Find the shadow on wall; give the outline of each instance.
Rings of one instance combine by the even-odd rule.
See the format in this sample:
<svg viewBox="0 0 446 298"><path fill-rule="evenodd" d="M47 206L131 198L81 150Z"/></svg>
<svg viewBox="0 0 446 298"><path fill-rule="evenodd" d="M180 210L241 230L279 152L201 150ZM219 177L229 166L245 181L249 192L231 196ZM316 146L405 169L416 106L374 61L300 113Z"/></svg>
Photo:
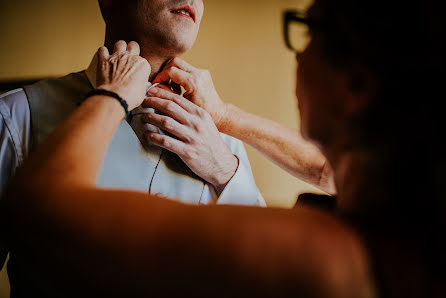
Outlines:
<svg viewBox="0 0 446 298"><path fill-rule="evenodd" d="M0 273L0 298L9 298L10 287L9 286L9 281L7 275L6 268L6 264L3 269Z"/></svg>

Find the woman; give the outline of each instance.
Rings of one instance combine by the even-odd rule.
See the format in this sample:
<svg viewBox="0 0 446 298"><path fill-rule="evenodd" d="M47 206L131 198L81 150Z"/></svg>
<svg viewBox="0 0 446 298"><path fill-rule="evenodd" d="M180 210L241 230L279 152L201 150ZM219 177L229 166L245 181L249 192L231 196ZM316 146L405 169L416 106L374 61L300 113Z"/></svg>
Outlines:
<svg viewBox="0 0 446 298"><path fill-rule="evenodd" d="M444 196L440 188L444 146L436 137L440 118L438 94L444 74L444 19L437 3L430 1L418 9L416 18L410 13L413 7L389 1L318 0L305 17L291 14L287 19L307 23L313 39L304 52L298 54L299 69L297 87L303 134L318 144L333 168L339 200L337 214L330 215L307 209L283 210L223 206L193 207L137 193L98 190L94 188L94 181L108 143L125 112L118 100L100 95L92 96L50 137L17 176L9 191L8 204L3 210L10 226L10 245L20 259L46 274L40 276L43 290L55 296L146 296L153 293L162 296L225 296L382 297L441 297L445 295L443 275L444 265ZM130 43L126 49L117 48L110 57L103 47L99 52L100 64L99 86L125 98L132 109L143 101L144 87L149 73L147 64L139 58L136 43ZM172 100L183 109L205 115L204 111L182 98L157 88L143 104L152 105L163 98ZM416 31L419 42L414 44L412 32L407 31L408 25ZM410 45L412 62L409 67L406 53ZM50 252L51 258L42 257L42 252ZM416 125L407 128L417 118Z"/></svg>

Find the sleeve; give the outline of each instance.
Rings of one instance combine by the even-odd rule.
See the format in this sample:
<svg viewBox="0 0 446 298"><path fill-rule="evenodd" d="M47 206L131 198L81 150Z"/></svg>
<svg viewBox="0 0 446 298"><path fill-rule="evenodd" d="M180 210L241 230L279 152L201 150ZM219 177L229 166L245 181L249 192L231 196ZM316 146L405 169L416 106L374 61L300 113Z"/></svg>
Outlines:
<svg viewBox="0 0 446 298"><path fill-rule="evenodd" d="M15 173L17 168L21 165L28 154L29 150L31 123L29 107L25 92L21 89L16 89L0 96L0 200L5 189L8 183ZM0 269L2 268L7 255L7 250L0 238Z"/></svg>
<svg viewBox="0 0 446 298"><path fill-rule="evenodd" d="M201 200L201 204L209 204L213 203L231 205L236 205L259 206L265 207L266 204L255 182L248 157L242 142L239 140L224 134L221 134L225 143L236 157L238 158L239 164L235 174L229 182L222 193L218 197L212 185L206 184Z"/></svg>

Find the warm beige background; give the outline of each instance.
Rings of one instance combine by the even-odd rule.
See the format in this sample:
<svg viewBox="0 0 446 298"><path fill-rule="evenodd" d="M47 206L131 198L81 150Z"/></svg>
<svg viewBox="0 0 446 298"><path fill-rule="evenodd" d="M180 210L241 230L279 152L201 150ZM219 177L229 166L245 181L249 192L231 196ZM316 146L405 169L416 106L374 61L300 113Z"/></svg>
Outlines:
<svg viewBox="0 0 446 298"><path fill-rule="evenodd" d="M184 58L195 66L209 69L213 76L217 89L224 100L235 104L248 111L277 121L291 127L297 127L298 120L294 94L295 62L293 55L284 48L281 32L281 12L284 8L297 7L305 7L310 0L204 0L206 8L200 34L195 46ZM63 75L70 72L82 70L88 65L90 58L103 41L104 27L96 0L0 0L0 80L20 79ZM294 203L296 195L312 188L281 170L251 148L247 147L256 181L267 202L271 206L291 207ZM8 289L4 269L0 275L0 298L7 297Z"/></svg>

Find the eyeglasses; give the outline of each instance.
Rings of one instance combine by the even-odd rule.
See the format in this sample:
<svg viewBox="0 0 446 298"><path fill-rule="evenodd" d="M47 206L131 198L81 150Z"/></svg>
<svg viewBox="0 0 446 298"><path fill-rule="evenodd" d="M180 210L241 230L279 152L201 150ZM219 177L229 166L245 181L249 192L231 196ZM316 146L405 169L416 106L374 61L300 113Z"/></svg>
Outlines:
<svg viewBox="0 0 446 298"><path fill-rule="evenodd" d="M302 53L307 48L311 41L311 32L310 28L317 27L321 27L321 24L319 22L309 19L304 13L294 10L288 10L283 13L283 30L286 46L291 50L298 53Z"/></svg>

